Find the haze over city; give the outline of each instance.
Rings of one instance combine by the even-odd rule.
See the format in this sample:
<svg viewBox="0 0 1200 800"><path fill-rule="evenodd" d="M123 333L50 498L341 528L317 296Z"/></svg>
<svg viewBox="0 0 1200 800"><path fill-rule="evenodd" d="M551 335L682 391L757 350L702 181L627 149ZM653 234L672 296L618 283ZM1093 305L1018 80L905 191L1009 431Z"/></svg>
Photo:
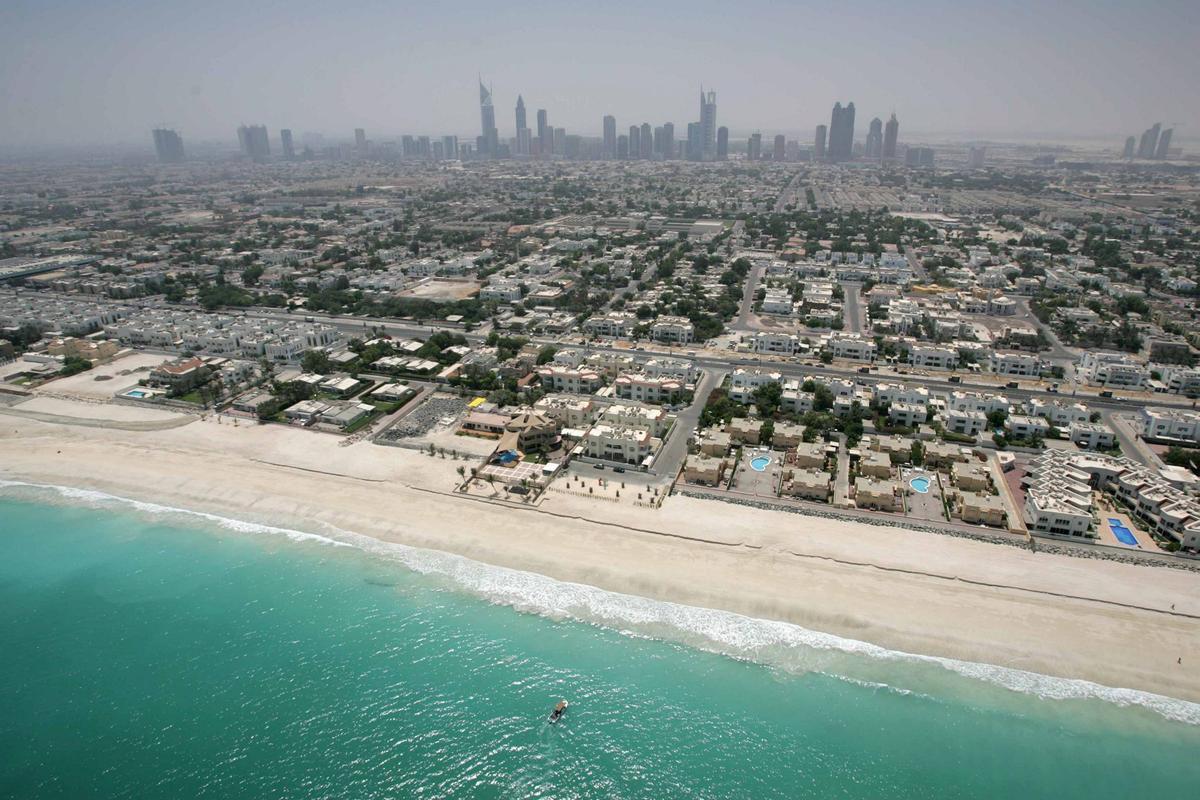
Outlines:
<svg viewBox="0 0 1200 800"><path fill-rule="evenodd" d="M472 0L458 4L330 3L157 3L141 0L115 5L63 0L15 1L0 8L0 68L5 84L0 115L0 144L11 146L144 142L147 129L160 123L180 130L189 141L231 140L239 122L349 137L356 126L373 134L470 134L477 130L476 81L480 74L494 91L502 135L510 135L511 109L519 93L532 108L548 108L554 124L583 135L599 135L601 116L614 113L620 126L637 121L686 123L701 84L718 89L722 120L736 137L757 130L805 135L827 119L833 100L854 100L863 119L898 112L910 133L997 137L1122 137L1158 120L1176 127L1175 142L1186 141L1200 126L1194 79L1200 72L1200 14L1187 2L1008 4L934 2L829 4L616 3L593 7L558 3L529 3L520 9Z"/></svg>

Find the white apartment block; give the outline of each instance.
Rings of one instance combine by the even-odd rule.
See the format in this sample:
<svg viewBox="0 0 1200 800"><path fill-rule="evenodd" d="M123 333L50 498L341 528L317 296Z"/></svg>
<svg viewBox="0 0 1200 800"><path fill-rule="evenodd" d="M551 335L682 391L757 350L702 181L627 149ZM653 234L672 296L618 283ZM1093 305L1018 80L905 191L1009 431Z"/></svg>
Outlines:
<svg viewBox="0 0 1200 800"><path fill-rule="evenodd" d="M606 314L594 316L586 320L583 324L583 330L590 335L614 338L629 338L639 322L634 314L626 312L611 312Z"/></svg>
<svg viewBox="0 0 1200 800"><path fill-rule="evenodd" d="M660 407L631 403L629 404L612 404L605 407L600 411L597 418L598 422L619 427L633 428L650 432L652 435L660 437L664 435L674 422L675 416Z"/></svg>
<svg viewBox="0 0 1200 800"><path fill-rule="evenodd" d="M761 332L753 335L753 345L755 353L779 354L791 356L801 349L801 338L795 335L773 332Z"/></svg>
<svg viewBox="0 0 1200 800"><path fill-rule="evenodd" d="M898 403L917 404L927 408L931 398L928 388L922 387L910 387L904 384L894 383L880 383L875 386L874 391L875 402L880 405Z"/></svg>
<svg viewBox="0 0 1200 800"><path fill-rule="evenodd" d="M624 464L648 466L650 459L661 445L661 441L649 432L641 429L598 423L590 428L583 438L582 444L584 455L597 459Z"/></svg>
<svg viewBox="0 0 1200 800"><path fill-rule="evenodd" d="M1107 388L1117 388L1134 389L1141 388L1149 378L1149 372L1145 366L1127 354L1107 352L1085 352L1081 358L1077 372L1091 385Z"/></svg>
<svg viewBox="0 0 1200 800"><path fill-rule="evenodd" d="M1081 447L1094 450L1108 450L1114 447L1116 440L1114 431L1108 426L1100 423L1082 422L1075 422L1069 426L1069 435L1072 442Z"/></svg>
<svg viewBox="0 0 1200 800"><path fill-rule="evenodd" d="M1002 375L1032 377L1040 376L1043 365L1042 361L1036 354L1016 351L1014 352L1005 352L993 353L989 360L991 372Z"/></svg>
<svg viewBox="0 0 1200 800"><path fill-rule="evenodd" d="M914 345L909 349L909 361L914 367L936 369L951 369L957 367L959 363L959 355L957 350L945 347Z"/></svg>
<svg viewBox="0 0 1200 800"><path fill-rule="evenodd" d="M947 409L942 415L941 420L945 429L957 434L973 436L977 435L987 427L987 418L985 413L981 411L961 409Z"/></svg>
<svg viewBox="0 0 1200 800"><path fill-rule="evenodd" d="M1067 428L1076 423L1088 422L1090 418L1089 409L1081 403L1068 404L1057 400L1048 402L1040 398L1032 398L1028 403L1028 407L1032 415L1046 418L1051 425L1058 428Z"/></svg>
<svg viewBox="0 0 1200 800"><path fill-rule="evenodd" d="M756 389L770 383L782 383L782 373L774 372L767 372L760 370L748 370L740 368L734 371L730 377L730 383L728 394L731 399L740 403L747 404L753 401L753 394Z"/></svg>
<svg viewBox="0 0 1200 800"><path fill-rule="evenodd" d="M790 292L785 289L766 289L761 307L761 313L785 315L793 314L794 306Z"/></svg>
<svg viewBox="0 0 1200 800"><path fill-rule="evenodd" d="M874 361L877 355L878 349L874 341L859 334L846 334L836 333L830 335L823 346L836 358L868 362Z"/></svg>
<svg viewBox="0 0 1200 800"><path fill-rule="evenodd" d="M514 279L498 278L493 277L489 284L480 288L478 296L480 300L487 301L491 300L503 302L519 302L523 296L523 290L520 282Z"/></svg>
<svg viewBox="0 0 1200 800"><path fill-rule="evenodd" d="M694 339L694 326L686 317L672 316L663 316L651 325L651 335L653 340L675 344L690 344Z"/></svg>
<svg viewBox="0 0 1200 800"><path fill-rule="evenodd" d="M1188 396L1195 396L1200 395L1200 369L1175 365L1153 365L1153 370L1160 372L1161 391ZM1159 387L1155 386L1155 391L1159 391Z"/></svg>
<svg viewBox="0 0 1200 800"><path fill-rule="evenodd" d="M655 404L675 402L680 399L685 385L679 380L672 377L657 377L636 373L620 375L613 383L615 395L619 398Z"/></svg>
<svg viewBox="0 0 1200 800"><path fill-rule="evenodd" d="M557 422L563 428L580 430L585 428L593 422L596 414L596 407L592 400L585 398L568 397L557 395L546 395L538 400L534 405L535 411L540 414Z"/></svg>
<svg viewBox="0 0 1200 800"><path fill-rule="evenodd" d="M1191 444L1200 444L1200 413L1192 410L1157 407L1147 407L1142 409L1142 437L1148 440L1176 441Z"/></svg>
<svg viewBox="0 0 1200 800"><path fill-rule="evenodd" d="M954 410L976 411L986 414L1001 410L1006 414L1011 412L1012 405L1004 395L984 394L973 392L953 391L947 399L947 407Z"/></svg>
<svg viewBox="0 0 1200 800"><path fill-rule="evenodd" d="M890 423L911 428L915 428L926 421L928 412L925 405L902 402L891 403L888 409L888 418Z"/></svg>
<svg viewBox="0 0 1200 800"><path fill-rule="evenodd" d="M588 368L575 368L558 365L549 364L539 367L536 371L543 385L554 391L582 394L588 394L596 391L603 386L603 380L599 372Z"/></svg>
<svg viewBox="0 0 1200 800"><path fill-rule="evenodd" d="M701 372L692 360L663 357L657 357L647 360L642 366L641 371L648 375L656 377L670 377L675 378L687 384L695 383L701 377Z"/></svg>
<svg viewBox="0 0 1200 800"><path fill-rule="evenodd" d="M1008 417L1005 422L1005 428L1011 438L1020 439L1029 439L1036 436L1043 437L1049 432L1049 422L1041 417L1013 414Z"/></svg>

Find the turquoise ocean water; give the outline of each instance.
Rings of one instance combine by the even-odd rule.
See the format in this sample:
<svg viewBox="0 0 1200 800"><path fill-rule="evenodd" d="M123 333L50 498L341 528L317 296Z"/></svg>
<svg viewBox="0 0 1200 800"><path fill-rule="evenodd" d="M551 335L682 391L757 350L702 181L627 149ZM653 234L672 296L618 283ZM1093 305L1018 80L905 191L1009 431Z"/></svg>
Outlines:
<svg viewBox="0 0 1200 800"><path fill-rule="evenodd" d="M700 798L1195 797L1200 781L1200 708L1188 703L977 665L910 657L780 624L642 600L410 549L372 545L348 534L349 547L318 537L122 502L88 492L64 491L0 485L0 797L273 798L605 797ZM564 722L549 727L544 716L561 696L572 702Z"/></svg>

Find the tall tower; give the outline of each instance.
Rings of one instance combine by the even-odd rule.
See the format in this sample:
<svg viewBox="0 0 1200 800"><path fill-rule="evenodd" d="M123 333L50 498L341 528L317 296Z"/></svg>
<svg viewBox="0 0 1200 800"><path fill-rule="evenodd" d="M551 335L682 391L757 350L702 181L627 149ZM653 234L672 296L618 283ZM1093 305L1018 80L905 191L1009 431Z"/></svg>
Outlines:
<svg viewBox="0 0 1200 800"><path fill-rule="evenodd" d="M548 124L548 117L546 109L539 109L536 116L537 126L537 135L542 153L548 153L552 148L552 143L551 138L548 133L549 129Z"/></svg>
<svg viewBox="0 0 1200 800"><path fill-rule="evenodd" d="M828 153L830 161L837 162L850 160L853 152L853 137L855 108L852 102L843 108L838 101L833 108L829 133Z"/></svg>
<svg viewBox="0 0 1200 800"><path fill-rule="evenodd" d="M761 155L762 136L760 132L756 132L750 136L747 142L747 158L751 161L756 161L761 159Z"/></svg>
<svg viewBox="0 0 1200 800"><path fill-rule="evenodd" d="M491 90L479 82L481 124L481 135L478 149L481 154L492 157L497 157L499 149L499 141Z"/></svg>
<svg viewBox="0 0 1200 800"><path fill-rule="evenodd" d="M869 130L865 142L864 152L868 159L880 159L882 154L883 132L883 122L877 117L872 119L869 125Z"/></svg>
<svg viewBox="0 0 1200 800"><path fill-rule="evenodd" d="M701 160L710 161L716 159L716 123L717 111L715 91L709 90L706 94L701 86L700 104Z"/></svg>
<svg viewBox="0 0 1200 800"><path fill-rule="evenodd" d="M281 129L280 134L283 156L285 160L295 160L295 153L291 129Z"/></svg>
<svg viewBox="0 0 1200 800"><path fill-rule="evenodd" d="M519 94L515 109L516 132L527 127L526 110L523 97Z"/></svg>
<svg viewBox="0 0 1200 800"><path fill-rule="evenodd" d="M720 126L717 132L717 151L716 156L717 160L722 161L727 160L728 156L728 147L729 131L726 126Z"/></svg>
<svg viewBox="0 0 1200 800"><path fill-rule="evenodd" d="M616 122L615 117L611 115L607 115L603 117L603 154L605 158L612 159L617 156L617 145Z"/></svg>
<svg viewBox="0 0 1200 800"><path fill-rule="evenodd" d="M1137 154L1138 158L1147 159L1151 159L1155 157L1159 137L1161 129L1161 123L1155 123L1152 127L1146 130L1142 135L1140 140Z"/></svg>
<svg viewBox="0 0 1200 800"><path fill-rule="evenodd" d="M676 157L676 146L675 131L673 123L668 122L663 125L663 139L662 154L664 159L671 160Z"/></svg>
<svg viewBox="0 0 1200 800"><path fill-rule="evenodd" d="M1130 135L1125 141L1124 149L1122 157L1128 160L1134 157L1136 145L1136 137Z"/></svg>
<svg viewBox="0 0 1200 800"><path fill-rule="evenodd" d="M182 139L175 130L163 128L153 129L153 138L158 159L161 163L179 163L184 161L184 153Z"/></svg>
<svg viewBox="0 0 1200 800"><path fill-rule="evenodd" d="M355 147L360 153L366 151L367 147L367 141L364 128L356 128L354 132L355 136Z"/></svg>
<svg viewBox="0 0 1200 800"><path fill-rule="evenodd" d="M1159 160L1165 160L1168 156L1168 150L1173 134L1173 128L1168 128L1164 130L1159 138L1155 154L1155 158Z"/></svg>
<svg viewBox="0 0 1200 800"><path fill-rule="evenodd" d="M814 160L820 161L825 159L826 155L827 127L824 125L818 125L815 130L814 149L813 156Z"/></svg>
<svg viewBox="0 0 1200 800"><path fill-rule="evenodd" d="M641 130L639 126L635 125L631 125L628 134L628 157L631 159L637 159L641 157L641 141L640 143Z"/></svg>
<svg viewBox="0 0 1200 800"><path fill-rule="evenodd" d="M262 162L268 160L270 153L269 139L266 127L262 125L250 126L241 125L238 130L239 143L244 154L257 162Z"/></svg>
<svg viewBox="0 0 1200 800"><path fill-rule="evenodd" d="M784 161L786 156L786 139L783 134L779 134L774 137L773 159L778 162Z"/></svg>
<svg viewBox="0 0 1200 800"><path fill-rule="evenodd" d="M884 160L893 160L896 158L899 123L894 112L885 126L882 155Z"/></svg>
<svg viewBox="0 0 1200 800"><path fill-rule="evenodd" d="M652 126L648 123L642 123L640 130L640 158L648 160L653 157L653 131Z"/></svg>

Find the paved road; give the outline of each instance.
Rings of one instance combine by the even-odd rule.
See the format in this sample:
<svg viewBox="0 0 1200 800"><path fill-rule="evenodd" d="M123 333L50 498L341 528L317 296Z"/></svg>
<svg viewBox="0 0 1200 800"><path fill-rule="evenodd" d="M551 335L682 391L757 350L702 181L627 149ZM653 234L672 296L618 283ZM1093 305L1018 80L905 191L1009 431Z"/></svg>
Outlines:
<svg viewBox="0 0 1200 800"><path fill-rule="evenodd" d="M841 284L844 292L844 311L846 324L850 333L863 333L863 319L859 283L848 282Z"/></svg>
<svg viewBox="0 0 1200 800"><path fill-rule="evenodd" d="M1122 419L1118 419L1120 413L1111 409L1106 409L1101 412L1102 421L1112 429L1121 447L1122 454L1134 460L1150 466L1156 466L1161 463L1151 448L1139 437L1134 429Z"/></svg>
<svg viewBox="0 0 1200 800"><path fill-rule="evenodd" d="M803 171L798 171L787 184L781 192L775 203L773 208L774 212L779 213L785 210L786 205L792 201L796 194L796 190L802 178L806 173Z"/></svg>
<svg viewBox="0 0 1200 800"><path fill-rule="evenodd" d="M692 403L677 414L677 420L650 472L661 477L673 477L679 470L687 453L687 441L692 432L696 429L706 401L713 388L719 386L724 379L726 373L722 370L705 370L703 375L696 388Z"/></svg>
<svg viewBox="0 0 1200 800"><path fill-rule="evenodd" d="M750 317L753 313L753 306L758 286L766 269L766 264L759 264L752 267L747 277L744 287L743 297L740 304L738 316L729 324L730 329L735 331L748 330Z"/></svg>

